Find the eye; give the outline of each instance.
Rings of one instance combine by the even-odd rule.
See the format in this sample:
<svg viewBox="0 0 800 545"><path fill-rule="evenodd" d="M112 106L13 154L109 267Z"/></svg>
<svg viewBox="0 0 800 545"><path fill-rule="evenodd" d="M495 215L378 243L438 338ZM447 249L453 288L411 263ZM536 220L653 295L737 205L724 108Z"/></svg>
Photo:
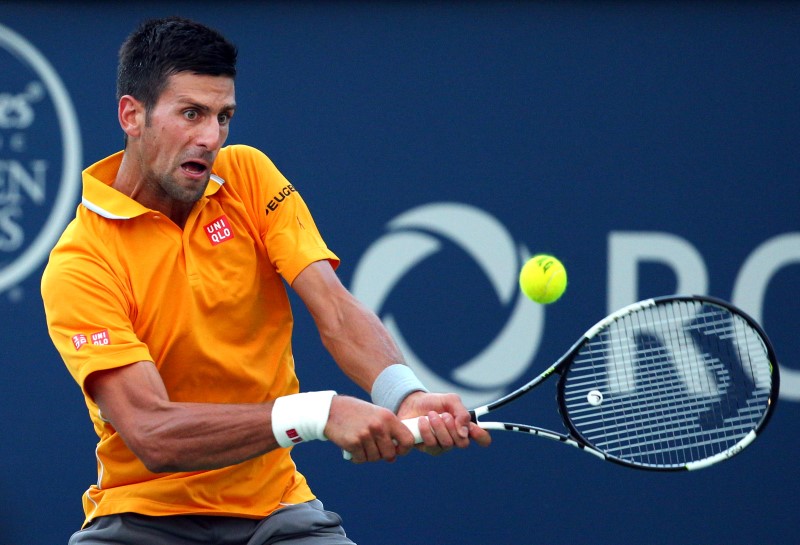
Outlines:
<svg viewBox="0 0 800 545"><path fill-rule="evenodd" d="M183 116L184 114L185 119L192 121L198 118L199 114L196 110L185 110Z"/></svg>
<svg viewBox="0 0 800 545"><path fill-rule="evenodd" d="M232 116L230 113L222 113L218 115L218 121L220 125L226 125L229 123Z"/></svg>

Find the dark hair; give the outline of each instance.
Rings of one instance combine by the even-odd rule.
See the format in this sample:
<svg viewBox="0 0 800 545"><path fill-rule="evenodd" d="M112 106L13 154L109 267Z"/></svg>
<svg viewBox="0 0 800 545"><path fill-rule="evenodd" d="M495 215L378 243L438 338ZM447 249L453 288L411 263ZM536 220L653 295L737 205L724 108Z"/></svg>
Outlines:
<svg viewBox="0 0 800 545"><path fill-rule="evenodd" d="M128 94L142 102L148 113L155 104L166 86L169 76L182 72L190 72L195 74L236 77L237 47L218 32L202 24L180 17L146 20L127 38L120 48L117 78L117 100Z"/></svg>

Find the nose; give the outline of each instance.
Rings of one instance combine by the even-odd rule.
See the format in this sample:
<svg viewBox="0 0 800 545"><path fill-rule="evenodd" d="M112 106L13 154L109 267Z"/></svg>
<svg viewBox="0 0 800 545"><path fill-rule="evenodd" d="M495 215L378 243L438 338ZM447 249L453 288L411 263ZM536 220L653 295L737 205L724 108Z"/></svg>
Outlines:
<svg viewBox="0 0 800 545"><path fill-rule="evenodd" d="M222 147L227 137L228 131L228 127L221 124L214 116L209 116L206 120L198 129L196 140L196 144L201 147L211 150L216 150Z"/></svg>

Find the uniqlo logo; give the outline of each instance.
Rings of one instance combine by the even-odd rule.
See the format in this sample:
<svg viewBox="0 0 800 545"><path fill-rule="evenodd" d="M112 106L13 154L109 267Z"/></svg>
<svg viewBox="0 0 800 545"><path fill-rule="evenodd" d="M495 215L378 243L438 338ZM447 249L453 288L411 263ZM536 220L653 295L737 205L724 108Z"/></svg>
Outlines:
<svg viewBox="0 0 800 545"><path fill-rule="evenodd" d="M205 232L212 245L212 247L235 237L229 221L227 217L224 215L218 218L204 227Z"/></svg>
<svg viewBox="0 0 800 545"><path fill-rule="evenodd" d="M102 331L91 334L91 343L94 345L106 345L110 344L109 333L107 329Z"/></svg>
<svg viewBox="0 0 800 545"><path fill-rule="evenodd" d="M87 337L83 334L77 334L72 337L72 341L74 346L76 350L80 350L80 349L83 345L87 344Z"/></svg>

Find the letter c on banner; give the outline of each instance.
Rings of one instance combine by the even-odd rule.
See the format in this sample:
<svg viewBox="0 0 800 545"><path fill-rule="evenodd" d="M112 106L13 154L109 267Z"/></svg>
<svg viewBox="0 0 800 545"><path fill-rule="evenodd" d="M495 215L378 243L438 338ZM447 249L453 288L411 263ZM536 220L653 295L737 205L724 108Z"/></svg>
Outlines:
<svg viewBox="0 0 800 545"><path fill-rule="evenodd" d="M778 270L788 265L795 264L800 264L800 233L788 233L770 238L754 250L745 261L738 275L732 294L732 302L747 312L759 323L763 323L763 306L769 282ZM800 371L782 365L780 369L781 377L781 385L780 398L796 402L800 401Z"/></svg>

